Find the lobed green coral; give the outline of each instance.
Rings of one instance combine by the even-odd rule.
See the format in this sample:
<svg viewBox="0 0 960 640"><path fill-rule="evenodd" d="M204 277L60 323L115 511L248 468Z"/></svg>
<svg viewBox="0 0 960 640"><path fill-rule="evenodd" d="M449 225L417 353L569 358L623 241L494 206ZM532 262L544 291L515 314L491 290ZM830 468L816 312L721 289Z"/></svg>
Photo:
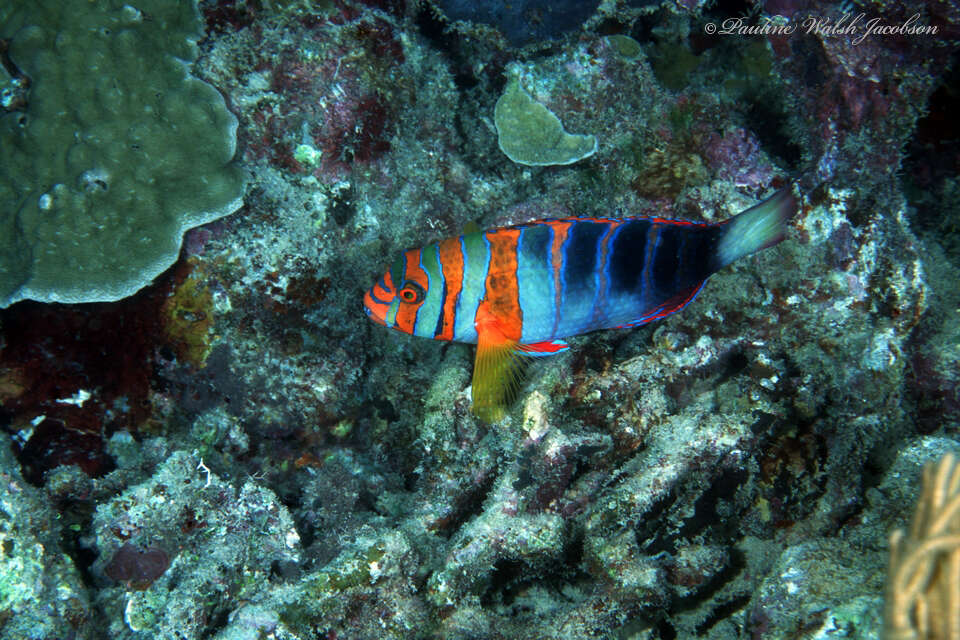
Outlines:
<svg viewBox="0 0 960 640"><path fill-rule="evenodd" d="M512 79L495 105L494 120L498 133L498 143L502 151L513 161L519 164L538 166L571 164L594 154L597 149L597 138L592 135L576 135L567 133L558 117L543 105L535 101L521 86L518 80Z"/></svg>
<svg viewBox="0 0 960 640"><path fill-rule="evenodd" d="M229 165L235 151L237 121L214 88L189 74L186 63L196 58L195 40L203 33L195 3L143 0L134 7L119 0L35 0L4 3L0 10L0 38L9 39L9 60L31 82L24 111L11 111L0 119L0 309L23 299L66 302L113 301L136 292L176 260L184 231L235 211L241 204L243 181L237 169Z"/></svg>

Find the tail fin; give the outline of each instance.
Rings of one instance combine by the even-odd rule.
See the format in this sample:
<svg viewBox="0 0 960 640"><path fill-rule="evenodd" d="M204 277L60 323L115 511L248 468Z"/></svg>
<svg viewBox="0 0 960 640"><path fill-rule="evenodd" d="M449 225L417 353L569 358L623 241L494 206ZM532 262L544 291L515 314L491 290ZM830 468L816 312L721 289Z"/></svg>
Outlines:
<svg viewBox="0 0 960 640"><path fill-rule="evenodd" d="M724 224L723 235L718 243L716 256L717 268L725 266L742 257L776 244L784 239L787 223L797 210L798 203L793 193L792 184L773 195L766 200L738 214Z"/></svg>

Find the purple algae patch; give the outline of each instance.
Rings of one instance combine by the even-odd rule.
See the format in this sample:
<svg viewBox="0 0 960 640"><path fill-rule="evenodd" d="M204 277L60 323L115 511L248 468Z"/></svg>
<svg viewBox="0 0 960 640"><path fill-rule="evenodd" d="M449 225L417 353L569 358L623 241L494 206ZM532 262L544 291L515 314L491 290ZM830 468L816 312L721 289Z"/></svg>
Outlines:
<svg viewBox="0 0 960 640"><path fill-rule="evenodd" d="M110 561L104 568L104 574L114 581L128 583L133 589L142 590L147 588L169 568L170 559L166 552L161 549L152 547L143 550L128 542L119 548Z"/></svg>

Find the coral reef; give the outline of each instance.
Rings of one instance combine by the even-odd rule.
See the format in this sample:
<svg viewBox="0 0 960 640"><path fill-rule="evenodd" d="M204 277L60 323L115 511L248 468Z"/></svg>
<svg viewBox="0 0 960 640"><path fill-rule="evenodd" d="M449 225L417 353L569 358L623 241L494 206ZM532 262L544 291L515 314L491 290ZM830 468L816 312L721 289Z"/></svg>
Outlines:
<svg viewBox="0 0 960 640"><path fill-rule="evenodd" d="M249 480L236 486L224 481L204 464L202 457L175 450L146 482L133 486L98 507L91 523L99 555L91 570L123 585L100 588L99 600L110 622L109 632L112 637L123 637L127 631L144 632L155 638L199 637L208 633L218 611L230 612L268 583L272 568L298 561L299 538L289 514L273 493Z"/></svg>
<svg viewBox="0 0 960 640"><path fill-rule="evenodd" d="M516 2L505 2L498 0L469 1L459 0L433 0L447 19L454 21L468 21L492 26L514 46L521 46L535 41L558 38L565 33L578 29L597 9L598 0L523 0Z"/></svg>
<svg viewBox="0 0 960 640"><path fill-rule="evenodd" d="M137 294L113 303L63 305L21 301L0 312L0 639L69 637L126 639L505 638L879 638L884 612L899 600L886 594L889 533L908 526L923 467L960 448L960 305L953 142L933 140L956 108L954 50L942 35L960 16L944 3L923 3L916 26L941 26L940 33L858 34L803 29L807 15L839 20L844 9L818 2L752 4L736 17L714 3L613 0L562 16L535 2L511 3L500 24L455 2L387 0L202 1L203 39L190 18L165 32L165 14L135 3L102 17L137 17L130 28L155 40L176 39L192 74L217 89L237 119L238 162L250 181L242 211L185 233L175 266ZM684 311L646 327L576 336L565 353L531 362L517 400L500 422L485 424L470 413L472 348L383 331L364 317L360 298L393 255L477 225L492 227L548 217L646 215L720 222L794 180L802 202L783 243L716 274ZM505 95L532 101L572 131L596 134L590 156L566 165L517 164L498 146L497 102ZM0 103L9 125L42 95L42 81L1 40ZM863 2L852 12L891 26L911 17L889 3ZM228 119L190 119L213 128L192 136L224 150ZM79 74L78 111L97 109L95 76ZM158 146L133 173L171 160ZM910 535L895 539L894 558L910 558ZM166 185L171 202L192 199L193 190ZM163 165L205 178L189 159ZM726 19L758 31L721 33ZM517 14L533 29L511 38ZM790 33L763 32L763 25L796 26ZM34 259L11 245L11 262ZM177 61L175 82L192 82Z"/></svg>
<svg viewBox="0 0 960 640"><path fill-rule="evenodd" d="M0 632L3 638L33 640L66 635L81 638L96 638L92 625L96 616L82 577L73 560L59 545L60 525L55 510L39 490L27 484L21 476L8 445L0 447Z"/></svg>

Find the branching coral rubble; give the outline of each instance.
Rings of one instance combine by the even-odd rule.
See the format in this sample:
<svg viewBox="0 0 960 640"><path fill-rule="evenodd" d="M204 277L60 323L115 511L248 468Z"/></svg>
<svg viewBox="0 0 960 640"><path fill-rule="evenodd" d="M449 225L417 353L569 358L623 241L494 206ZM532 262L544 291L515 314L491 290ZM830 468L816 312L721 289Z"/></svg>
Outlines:
<svg viewBox="0 0 960 640"><path fill-rule="evenodd" d="M924 469L922 490L909 530L896 529L890 537L890 562L887 592L885 638L889 640L960 640L960 466L955 455L949 453L935 464L930 464Z"/></svg>

